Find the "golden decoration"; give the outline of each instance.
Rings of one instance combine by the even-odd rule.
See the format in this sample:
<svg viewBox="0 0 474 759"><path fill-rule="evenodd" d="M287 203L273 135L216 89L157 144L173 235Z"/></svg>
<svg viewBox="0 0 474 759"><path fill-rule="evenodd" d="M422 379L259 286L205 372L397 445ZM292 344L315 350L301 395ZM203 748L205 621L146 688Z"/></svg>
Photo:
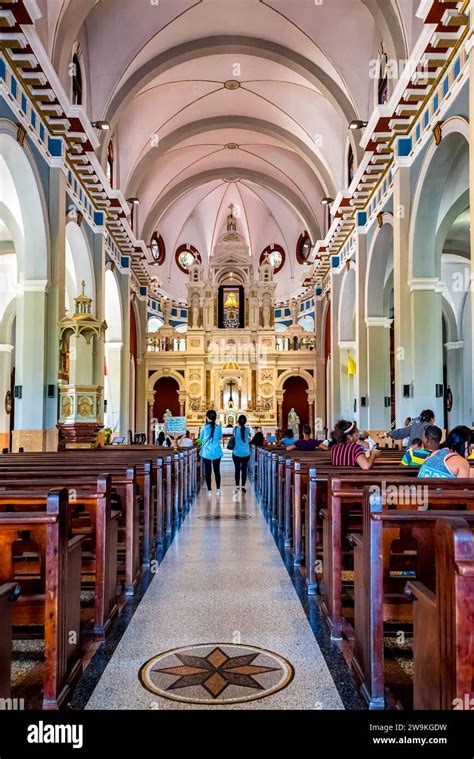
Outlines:
<svg viewBox="0 0 474 759"><path fill-rule="evenodd" d="M201 390L200 385L196 383L192 383L189 389L189 393L192 398L197 398L200 396Z"/></svg>
<svg viewBox="0 0 474 759"><path fill-rule="evenodd" d="M382 228L383 224L383 213L381 212L380 211L377 215L377 220L379 228Z"/></svg>
<svg viewBox="0 0 474 759"><path fill-rule="evenodd" d="M12 395L10 390L9 389L6 393L5 400L5 411L7 415L11 414L13 407L13 402Z"/></svg>
<svg viewBox="0 0 474 759"><path fill-rule="evenodd" d="M224 304L225 309L226 308L238 308L238 302L235 293L231 292L230 292L226 301Z"/></svg>
<svg viewBox="0 0 474 759"><path fill-rule="evenodd" d="M438 121L433 128L433 133L435 140L436 145L439 145L441 142L443 137L442 130L443 121Z"/></svg>
<svg viewBox="0 0 474 759"><path fill-rule="evenodd" d="M62 403L62 416L64 417L68 417L72 416L73 412L73 399L71 396L67 396L63 398Z"/></svg>
<svg viewBox="0 0 474 759"><path fill-rule="evenodd" d="M83 418L92 416L93 410L93 403L89 397L84 396L79 399L78 404L78 416L83 417Z"/></svg>
<svg viewBox="0 0 474 759"><path fill-rule="evenodd" d="M19 147L23 147L26 139L27 133L25 128L24 128L22 124L18 124L17 127L17 143L21 146Z"/></svg>

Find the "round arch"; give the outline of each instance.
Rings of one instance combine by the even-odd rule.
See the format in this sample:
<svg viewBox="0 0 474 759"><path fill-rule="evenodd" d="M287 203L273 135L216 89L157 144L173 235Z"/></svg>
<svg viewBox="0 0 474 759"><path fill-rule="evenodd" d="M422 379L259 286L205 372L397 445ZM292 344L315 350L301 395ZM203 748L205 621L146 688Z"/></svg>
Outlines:
<svg viewBox="0 0 474 759"><path fill-rule="evenodd" d="M49 229L47 207L38 171L29 146L25 143L22 149L16 140L17 126L6 120L0 118L0 167L0 173L6 169L13 182L19 202L23 232L23 239L19 240L16 252L18 259L18 274L26 280L47 281L50 273L49 246ZM8 198L3 198L0 192L0 199L9 208ZM5 186L4 182L0 180L0 186Z"/></svg>
<svg viewBox="0 0 474 759"><path fill-rule="evenodd" d="M311 238L315 240L321 239L321 232L316 216L299 195L281 182L260 172L236 167L226 167L207 170L183 180L169 190L155 202L149 211L141 233L144 239L149 239L153 231L157 227L162 216L169 207L186 192L216 179L227 179L234 180L237 176L241 179L248 179L255 183L271 189L284 200L289 203L300 217L303 224L308 228Z"/></svg>
<svg viewBox="0 0 474 759"><path fill-rule="evenodd" d="M409 250L409 276L412 280L418 277L440 278L441 254L446 235L455 218L469 203L469 124L463 117L452 117L442 125L442 140L438 146L433 138L426 152L417 182L413 200ZM450 184L450 177L455 177L455 182Z"/></svg>
<svg viewBox="0 0 474 759"><path fill-rule="evenodd" d="M389 213L385 213L382 218L382 226L376 229L369 251L365 289L365 313L367 317L377 316L381 317L385 316L384 291L387 268L391 260L393 267L393 216Z"/></svg>
<svg viewBox="0 0 474 759"><path fill-rule="evenodd" d="M260 58L281 63L302 76L317 87L333 106L345 125L358 116L353 103L347 94L338 86L327 72L314 62L286 46L267 40L250 37L227 35L218 35L188 41L154 56L133 73L115 93L110 99L104 118L115 128L123 110L133 97L161 73L182 63L205 57L222 54L222 52L244 55L253 55Z"/></svg>
<svg viewBox="0 0 474 759"><path fill-rule="evenodd" d="M192 137L208 132L227 130L231 127L237 129L260 133L277 139L284 145L296 151L312 169L320 182L326 196L336 197L336 184L328 164L324 157L319 154L317 146L311 147L301 139L279 125L249 116L236 115L231 117L223 116L209 117L182 126L162 138L158 147L150 148L147 142L147 152L141 155L138 159L127 182L126 191L127 196L139 195L139 188L146 175L150 170L150 153L152 153L155 163L164 155Z"/></svg>
<svg viewBox="0 0 474 759"><path fill-rule="evenodd" d="M315 392L315 379L307 370L301 369L297 372L291 369L287 370L278 378L276 390L278 392L282 391L285 383L289 378L294 377L299 377L303 378L306 382L308 386L308 390L311 392Z"/></svg>
<svg viewBox="0 0 474 759"><path fill-rule="evenodd" d="M150 376L147 381L147 398L153 399L154 388L157 381L164 377L170 377L176 380L179 386L180 392L184 392L186 388L185 387L185 382L183 376L176 371L172 369L159 369Z"/></svg>
<svg viewBox="0 0 474 759"><path fill-rule="evenodd" d="M85 284L85 293L93 299L93 309L95 312L96 302L96 290L95 277L93 267L92 258L86 237L80 226L74 221L69 221L66 226L66 268L68 276L66 286L66 290L69 302L69 310L71 311L75 297L81 293L83 281Z"/></svg>
<svg viewBox="0 0 474 759"><path fill-rule="evenodd" d="M356 281L355 270L351 267L349 270L345 271L341 287L339 308L338 321L339 336L338 337L339 341L353 341L355 338L355 327L354 323L355 305Z"/></svg>

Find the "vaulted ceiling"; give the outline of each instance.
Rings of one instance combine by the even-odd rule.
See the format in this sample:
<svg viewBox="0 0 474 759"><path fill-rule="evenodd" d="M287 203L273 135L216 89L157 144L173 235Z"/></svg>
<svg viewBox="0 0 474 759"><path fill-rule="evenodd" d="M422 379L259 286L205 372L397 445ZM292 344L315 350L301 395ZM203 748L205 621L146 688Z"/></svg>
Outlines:
<svg viewBox="0 0 474 759"><path fill-rule="evenodd" d="M181 0L37 0L43 15L36 28L67 92L71 89L69 66L73 52L79 43L85 87L84 105L91 120L107 119L113 130L101 136L100 160L105 168L108 144L112 140L115 158L115 184L127 198L136 196L141 200L136 212L136 234L148 243L156 230L164 237L168 255L163 267L150 267L164 289L178 297L184 297L186 277L174 265L174 253L179 244L193 244L206 262L223 230L230 202L237 206L238 230L245 236L256 263L267 244L280 243L287 252L287 263L278 276L278 297L282 300L300 289L304 268L295 261L296 241L306 229L314 242L325 234L323 196L334 197L347 183L347 153L350 139L356 159L362 154L347 125L354 118L367 120L375 104L376 81L371 76L371 61L376 59L382 42L389 58L408 59L422 25L416 16L417 0Z"/></svg>

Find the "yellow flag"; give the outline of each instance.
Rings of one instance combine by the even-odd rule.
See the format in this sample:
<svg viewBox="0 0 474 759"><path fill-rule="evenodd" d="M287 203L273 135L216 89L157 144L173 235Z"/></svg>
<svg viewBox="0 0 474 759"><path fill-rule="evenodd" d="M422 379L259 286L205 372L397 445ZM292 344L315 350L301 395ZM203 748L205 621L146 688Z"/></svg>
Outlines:
<svg viewBox="0 0 474 759"><path fill-rule="evenodd" d="M349 355L348 358L348 375L355 375L356 373L356 364L353 358Z"/></svg>

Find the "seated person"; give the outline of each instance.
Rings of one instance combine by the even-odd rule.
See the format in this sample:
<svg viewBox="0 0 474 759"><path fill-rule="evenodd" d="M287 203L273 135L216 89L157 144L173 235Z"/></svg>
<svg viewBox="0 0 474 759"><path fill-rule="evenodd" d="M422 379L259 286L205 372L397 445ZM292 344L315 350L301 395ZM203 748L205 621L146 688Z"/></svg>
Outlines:
<svg viewBox="0 0 474 759"><path fill-rule="evenodd" d="M329 437L322 442L321 441L320 446L319 445L320 450L328 450L332 448L336 443L334 436L334 431L331 431Z"/></svg>
<svg viewBox="0 0 474 759"><path fill-rule="evenodd" d="M435 451L439 449L440 443L442 436L442 430L438 427L434 425L429 425L425 430L423 434L423 440L416 438L412 441L412 445L406 451L402 459L401 464L405 466L421 466L428 456Z"/></svg>
<svg viewBox="0 0 474 759"><path fill-rule="evenodd" d="M267 438L267 443L270 444L275 444L277 439L275 434L268 433Z"/></svg>
<svg viewBox="0 0 474 759"><path fill-rule="evenodd" d="M160 431L159 435L158 436L157 445L161 447L172 447L173 444L171 439L167 434L166 436L164 431Z"/></svg>
<svg viewBox="0 0 474 759"><path fill-rule="evenodd" d="M471 431L468 427L460 425L452 429L446 440L444 447L436 450L427 457L422 465L418 474L418 478L468 478L474 476L467 459L471 453Z"/></svg>
<svg viewBox="0 0 474 759"><path fill-rule="evenodd" d="M382 452L376 448L368 452L359 441L359 431L355 422L351 422L346 420L339 420L335 426L333 434L335 443L331 448L331 464L334 466L358 466L362 469L367 470L373 466L375 460Z"/></svg>
<svg viewBox="0 0 474 759"><path fill-rule="evenodd" d="M290 444L286 449L288 451L294 450L309 451L313 451L319 449L319 441L311 437L311 427L308 425L303 425L303 439Z"/></svg>
<svg viewBox="0 0 474 759"><path fill-rule="evenodd" d="M286 430L284 437L280 440L280 444L286 447L293 445L296 443L293 430L289 428L289 429Z"/></svg>
<svg viewBox="0 0 474 759"><path fill-rule="evenodd" d="M191 438L190 432L186 430L186 433L179 439L178 446L180 448L188 448L193 447L193 441Z"/></svg>
<svg viewBox="0 0 474 759"><path fill-rule="evenodd" d="M260 428L258 428L250 443L256 447L263 447L265 443L265 441L263 433Z"/></svg>
<svg viewBox="0 0 474 759"><path fill-rule="evenodd" d="M366 450L371 450L376 447L376 442L372 439L367 431L363 431L365 432L359 432L359 440L363 446Z"/></svg>

